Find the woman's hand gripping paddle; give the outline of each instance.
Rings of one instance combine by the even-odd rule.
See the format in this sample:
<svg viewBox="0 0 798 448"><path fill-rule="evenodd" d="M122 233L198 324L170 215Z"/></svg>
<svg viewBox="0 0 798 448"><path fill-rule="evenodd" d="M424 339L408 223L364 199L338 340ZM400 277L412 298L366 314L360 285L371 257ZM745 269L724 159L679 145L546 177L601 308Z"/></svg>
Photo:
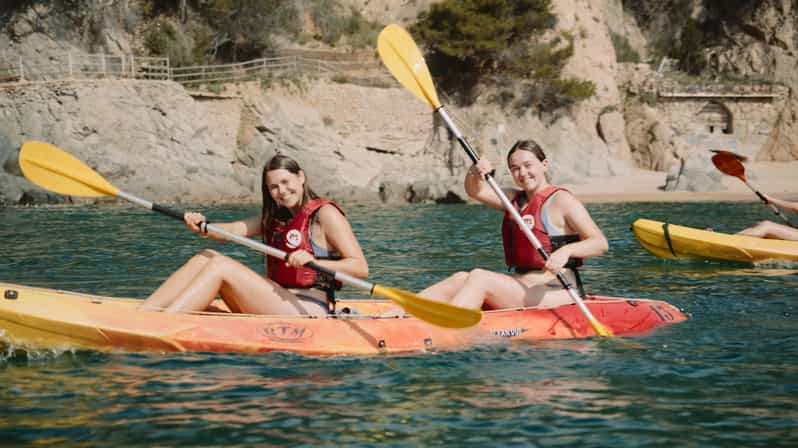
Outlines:
<svg viewBox="0 0 798 448"><path fill-rule="evenodd" d="M36 141L31 141L24 144L19 155L19 164L25 176L32 182L48 190L66 195L95 197L104 196L116 196L183 222L184 213L145 200L119 190L97 173L70 154L49 144ZM435 325L452 328L461 328L473 326L481 320L481 311L460 307L423 298L412 293L395 288L373 284L340 272L336 272L312 262L304 266L329 275L337 280L364 291L392 300L412 315ZM256 241L227 231L211 224L205 224L204 229L258 251L277 258L285 260L289 254Z"/></svg>
<svg viewBox="0 0 798 448"><path fill-rule="evenodd" d="M440 116L472 161L476 164L479 159L475 152L467 142L438 99L432 79L424 59L412 37L400 26L392 24L385 27L381 32L378 39L378 50L380 57L384 64L398 81L408 90L420 99L428 103ZM548 260L549 256L538 240L526 225L517 210L512 205L491 175L487 174L485 178L515 222L544 259ZM597 334L601 336L612 336L610 330L603 326L591 313L578 293L561 273L557 273L557 278L583 313Z"/></svg>
<svg viewBox="0 0 798 448"><path fill-rule="evenodd" d="M724 174L738 178L742 181L759 197L762 202L770 207L774 213L784 220L786 224L792 227L796 227L778 207L770 201L748 181L745 175L745 169L743 164L748 158L730 151L720 150L710 150L715 153L711 159L716 168Z"/></svg>

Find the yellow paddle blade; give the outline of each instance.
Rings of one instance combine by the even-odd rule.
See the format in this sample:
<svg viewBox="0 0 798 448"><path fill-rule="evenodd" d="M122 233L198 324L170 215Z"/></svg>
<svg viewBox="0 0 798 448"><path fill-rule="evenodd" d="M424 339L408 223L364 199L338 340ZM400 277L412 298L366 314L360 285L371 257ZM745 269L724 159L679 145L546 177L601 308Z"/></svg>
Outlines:
<svg viewBox="0 0 798 448"><path fill-rule="evenodd" d="M382 61L396 79L408 90L422 100L428 103L435 109L441 108L432 79L424 59L412 37L399 25L392 24L385 27L380 33L378 39L378 52Z"/></svg>
<svg viewBox="0 0 798 448"><path fill-rule="evenodd" d="M450 328L463 328L475 325L481 320L482 314L480 310L459 307L453 305L424 298L403 290L374 284L373 293L380 296L391 300L399 305L407 312L423 320L438 326Z"/></svg>
<svg viewBox="0 0 798 448"><path fill-rule="evenodd" d="M605 337L609 337L613 336L612 331L608 328L602 325L601 323L594 319L590 319L590 323L597 335Z"/></svg>
<svg viewBox="0 0 798 448"><path fill-rule="evenodd" d="M65 195L94 197L101 196L116 196L119 190L82 162L70 154L58 148L47 143L36 141L29 141L24 143L19 155L19 165L26 178L33 183L48 190Z"/></svg>

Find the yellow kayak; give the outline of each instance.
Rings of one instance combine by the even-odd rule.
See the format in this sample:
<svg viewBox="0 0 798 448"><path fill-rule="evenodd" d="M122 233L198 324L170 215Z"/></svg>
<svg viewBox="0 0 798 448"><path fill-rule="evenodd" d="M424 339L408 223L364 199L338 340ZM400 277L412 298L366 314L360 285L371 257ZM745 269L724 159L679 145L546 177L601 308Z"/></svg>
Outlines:
<svg viewBox="0 0 798 448"><path fill-rule="evenodd" d="M649 252L656 256L666 258L685 258L730 261L749 263L771 261L798 261L798 241L791 241L759 238L715 232L710 230L703 230L645 219L638 219L632 225L632 229L639 243Z"/></svg>

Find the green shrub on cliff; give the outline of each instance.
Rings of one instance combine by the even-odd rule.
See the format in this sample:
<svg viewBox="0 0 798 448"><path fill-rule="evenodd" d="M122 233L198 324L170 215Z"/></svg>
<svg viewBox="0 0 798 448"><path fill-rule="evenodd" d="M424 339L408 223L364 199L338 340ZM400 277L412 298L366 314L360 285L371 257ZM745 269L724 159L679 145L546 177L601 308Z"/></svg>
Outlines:
<svg viewBox="0 0 798 448"><path fill-rule="evenodd" d="M379 29L377 25L367 21L356 9L346 8L337 0L316 0L309 2L303 2L279 0L209 0L198 3L197 10L200 16L205 19L214 33L210 39L202 39L205 53L212 58L228 61L240 61L262 57L273 49L273 36L280 35L296 41L305 41L310 38L320 41L330 46L335 46L343 40L354 47L361 48L374 43ZM303 26L303 20L311 20Z"/></svg>
<svg viewBox="0 0 798 448"><path fill-rule="evenodd" d="M519 80L524 89L522 101L535 103L518 105L524 107L535 106L543 110L550 110L591 96L596 88L591 81L559 80L563 66L573 54L573 37L569 35L553 36L551 32L556 24L556 17L551 10L551 0L445 0L420 13L417 23L411 27L411 32L428 50L427 60L434 77L443 91L465 103L473 101L478 85L509 86ZM505 91L498 94L504 98L512 98L513 93Z"/></svg>
<svg viewBox="0 0 798 448"><path fill-rule="evenodd" d="M202 41L208 47L202 50L212 59L227 61L244 61L261 57L273 47L271 36L277 34L295 35L300 29L299 13L294 2L278 0L208 0L198 4L198 12L214 32L212 37Z"/></svg>
<svg viewBox="0 0 798 448"><path fill-rule="evenodd" d="M355 8L344 8L337 0L315 0L308 5L308 12L316 28L313 38L333 47L344 40L354 48L362 48L373 45L381 27L369 21Z"/></svg>
<svg viewBox="0 0 798 448"><path fill-rule="evenodd" d="M178 66L188 64L192 62L192 48L194 47L193 40L177 25L169 19L164 17L161 17L156 20L148 24L144 33L144 44L151 54L169 57L170 63L174 66Z"/></svg>
<svg viewBox="0 0 798 448"><path fill-rule="evenodd" d="M641 60L639 53L631 46L627 37L623 35L610 31L610 35L616 55L616 61L623 63L639 63Z"/></svg>
<svg viewBox="0 0 798 448"><path fill-rule="evenodd" d="M706 45L704 35L697 21L689 17L682 30L679 45L673 50L672 57L679 59L679 68L692 75L698 75L702 73L707 64L703 51Z"/></svg>

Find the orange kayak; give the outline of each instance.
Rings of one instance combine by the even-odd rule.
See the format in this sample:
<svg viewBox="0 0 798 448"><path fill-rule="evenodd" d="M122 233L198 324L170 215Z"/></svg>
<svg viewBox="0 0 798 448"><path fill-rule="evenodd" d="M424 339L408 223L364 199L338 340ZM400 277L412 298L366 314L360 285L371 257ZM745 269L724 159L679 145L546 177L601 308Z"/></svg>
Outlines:
<svg viewBox="0 0 798 448"><path fill-rule="evenodd" d="M435 326L413 317L385 317L378 314L395 307L390 301L344 300L338 302L338 314L325 317L261 316L216 312L173 314L135 309L140 300L109 297L0 283L0 341L22 347L52 349L79 348L108 351L181 352L232 352L255 353L275 351L287 351L311 355L365 355L465 349L477 345L512 340L569 339L595 336L595 332L575 304L548 309L521 309L485 311L481 322L472 328L455 330ZM640 335L663 326L685 321L688 316L668 303L655 300L589 296L584 302L596 318L616 335Z"/></svg>

